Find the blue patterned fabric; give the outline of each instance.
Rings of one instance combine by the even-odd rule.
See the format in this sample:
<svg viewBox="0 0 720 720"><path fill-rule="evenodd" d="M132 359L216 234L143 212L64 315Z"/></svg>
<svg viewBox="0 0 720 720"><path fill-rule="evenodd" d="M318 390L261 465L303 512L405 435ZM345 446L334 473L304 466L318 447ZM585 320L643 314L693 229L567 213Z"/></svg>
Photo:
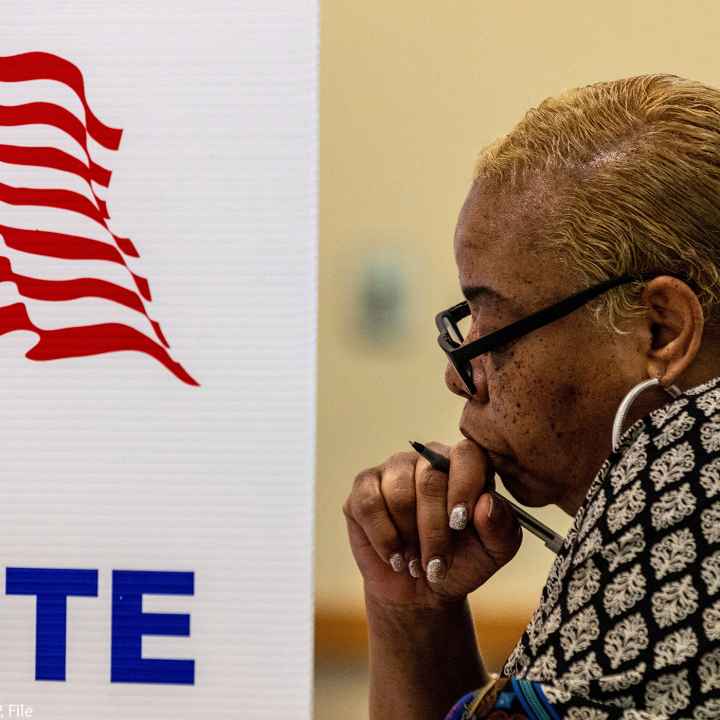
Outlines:
<svg viewBox="0 0 720 720"><path fill-rule="evenodd" d="M525 680L518 678L512 678L495 696L490 708L482 708L478 711L473 712L476 699L480 691L469 692L458 701L447 715L445 720L473 720L480 717L492 720L562 720L545 696L540 683Z"/></svg>

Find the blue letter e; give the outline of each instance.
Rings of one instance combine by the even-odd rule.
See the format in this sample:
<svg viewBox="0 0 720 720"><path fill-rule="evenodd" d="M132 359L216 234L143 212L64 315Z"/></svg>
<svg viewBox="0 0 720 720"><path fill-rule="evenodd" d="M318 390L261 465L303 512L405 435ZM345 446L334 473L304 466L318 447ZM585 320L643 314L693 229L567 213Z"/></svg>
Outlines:
<svg viewBox="0 0 720 720"><path fill-rule="evenodd" d="M130 571L113 570L112 640L111 682L194 684L194 660L160 659L143 659L141 651L142 635L190 636L189 614L142 613L142 594L194 595L194 578L192 572Z"/></svg>

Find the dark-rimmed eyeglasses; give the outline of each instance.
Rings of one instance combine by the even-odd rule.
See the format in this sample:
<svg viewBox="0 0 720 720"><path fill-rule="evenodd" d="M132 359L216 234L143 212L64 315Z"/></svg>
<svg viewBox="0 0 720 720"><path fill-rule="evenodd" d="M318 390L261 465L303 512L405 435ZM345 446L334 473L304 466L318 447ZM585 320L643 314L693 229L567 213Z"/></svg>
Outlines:
<svg viewBox="0 0 720 720"><path fill-rule="evenodd" d="M569 314L596 297L615 287L632 282L645 281L663 275L673 276L688 283L687 277L682 274L658 271L641 273L633 275L629 274L607 280L586 289L476 340L466 344L461 322L472 314L467 300L436 314L435 321L439 334L438 343L446 354L470 394L474 395L476 390L470 361L480 355L497 349L522 336Z"/></svg>

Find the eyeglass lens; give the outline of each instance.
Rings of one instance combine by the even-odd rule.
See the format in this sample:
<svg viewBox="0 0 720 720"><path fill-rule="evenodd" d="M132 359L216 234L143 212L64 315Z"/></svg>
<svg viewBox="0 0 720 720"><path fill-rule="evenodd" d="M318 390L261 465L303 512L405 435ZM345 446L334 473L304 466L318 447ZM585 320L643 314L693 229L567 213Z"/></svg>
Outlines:
<svg viewBox="0 0 720 720"><path fill-rule="evenodd" d="M472 323L472 318L469 314L468 316L459 320L453 321L447 318L444 318L444 323L451 340L459 345L463 344L465 340L470 332Z"/></svg>

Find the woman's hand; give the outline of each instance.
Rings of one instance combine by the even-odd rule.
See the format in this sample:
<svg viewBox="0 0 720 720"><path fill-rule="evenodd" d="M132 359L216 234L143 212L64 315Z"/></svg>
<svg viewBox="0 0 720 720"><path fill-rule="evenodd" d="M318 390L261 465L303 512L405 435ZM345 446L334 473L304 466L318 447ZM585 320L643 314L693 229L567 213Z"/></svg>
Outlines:
<svg viewBox="0 0 720 720"><path fill-rule="evenodd" d="M486 452L474 442L465 439L451 447L432 442L427 446L451 459L449 475L433 469L427 460L414 452L399 452L382 464L357 474L350 494L343 505L352 552L364 579L366 596L382 604L434 608L462 598L480 586L515 555L521 543L522 533L514 514L500 496L491 493L493 470ZM451 510L458 504L466 506L467 526L463 529L452 529L449 524ZM410 569L420 576L412 577Z"/></svg>

